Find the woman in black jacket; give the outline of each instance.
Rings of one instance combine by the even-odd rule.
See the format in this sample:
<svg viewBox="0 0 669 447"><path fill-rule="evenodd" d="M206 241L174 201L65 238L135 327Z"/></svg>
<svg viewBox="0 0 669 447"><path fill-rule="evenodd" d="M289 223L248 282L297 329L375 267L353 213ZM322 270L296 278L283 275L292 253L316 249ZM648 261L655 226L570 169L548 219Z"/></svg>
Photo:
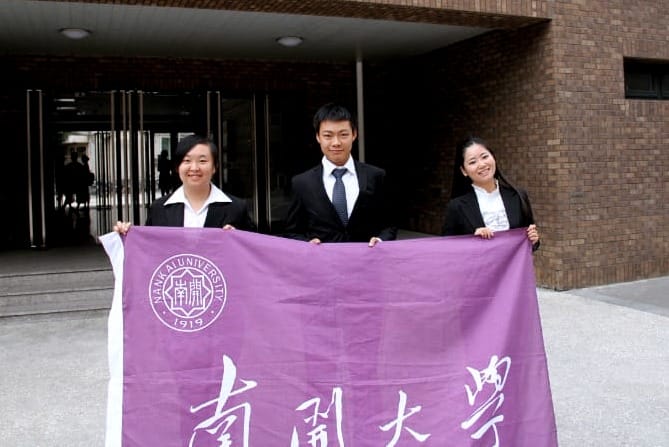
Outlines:
<svg viewBox="0 0 669 447"><path fill-rule="evenodd" d="M150 207L146 225L151 226L190 227L198 228L207 227L230 229L236 228L254 232L255 226L250 217L246 201L225 193L213 184L212 180L217 168L218 149L210 139L195 135L190 135L179 141L174 158L175 165L182 185L169 195L156 200ZM130 222L117 222L114 230L122 234L126 233L130 226Z"/></svg>
<svg viewBox="0 0 669 447"><path fill-rule="evenodd" d="M458 146L456 157L456 165L463 176L469 180L470 185L464 189L464 194L456 196L458 191L454 191L453 197L447 206L445 223L441 235L459 235L472 234L487 239L493 238L494 232L516 228L527 227L527 235L535 251L541 242L534 220L528 196L525 191L514 186L506 179L497 167L495 156L483 140L477 137L470 137Z"/></svg>

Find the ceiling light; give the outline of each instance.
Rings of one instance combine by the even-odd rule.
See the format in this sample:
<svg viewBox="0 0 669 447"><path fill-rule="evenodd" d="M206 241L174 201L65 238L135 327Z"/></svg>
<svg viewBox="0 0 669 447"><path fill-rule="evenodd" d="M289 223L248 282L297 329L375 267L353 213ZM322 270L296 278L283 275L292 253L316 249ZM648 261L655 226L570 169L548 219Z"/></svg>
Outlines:
<svg viewBox="0 0 669 447"><path fill-rule="evenodd" d="M304 40L302 37L296 36L283 36L276 39L276 42L281 45L287 47L296 47L302 44Z"/></svg>
<svg viewBox="0 0 669 447"><path fill-rule="evenodd" d="M63 28L58 31L62 34L71 39L76 39L74 40L82 39L90 35L91 31L81 28Z"/></svg>

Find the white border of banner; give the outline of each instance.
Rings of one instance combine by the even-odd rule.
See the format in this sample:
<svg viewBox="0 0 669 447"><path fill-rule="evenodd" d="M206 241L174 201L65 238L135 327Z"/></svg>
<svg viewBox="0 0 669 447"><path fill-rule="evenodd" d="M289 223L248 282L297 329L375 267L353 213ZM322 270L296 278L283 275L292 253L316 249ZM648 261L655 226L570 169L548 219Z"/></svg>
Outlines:
<svg viewBox="0 0 669 447"><path fill-rule="evenodd" d="M110 380L109 378L108 390L105 447L121 447L123 387L123 322L122 299L124 251L123 241L118 233L114 232L99 237L111 261L115 280L114 294L108 320L108 357Z"/></svg>

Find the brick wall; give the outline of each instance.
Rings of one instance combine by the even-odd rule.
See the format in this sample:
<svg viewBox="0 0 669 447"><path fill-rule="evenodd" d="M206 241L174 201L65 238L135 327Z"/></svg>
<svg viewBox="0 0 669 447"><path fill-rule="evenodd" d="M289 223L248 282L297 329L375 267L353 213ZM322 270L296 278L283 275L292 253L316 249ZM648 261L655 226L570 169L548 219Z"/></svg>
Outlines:
<svg viewBox="0 0 669 447"><path fill-rule="evenodd" d="M332 2L314 1L245 1L165 0L163 6L218 8L403 20L420 22L496 26L492 32L421 57L365 66L366 149L368 161L386 167L397 188L399 223L406 228L438 234L443 222L443 209L450 196L455 142L470 133L483 135L496 150L500 166L512 181L528 190L543 237L542 249L534 256L539 284L560 289L631 280L669 274L669 215L667 209L669 124L669 101L628 100L624 98L623 57L669 60L666 1L570 1L388 0L357 0ZM354 66L345 64L159 59L4 57L0 84L9 103L21 104L22 89L39 87L65 90L146 89L172 90L207 89L241 92L265 91L298 92L305 98L304 120L308 123L315 107L333 98L352 104L355 98ZM3 111L3 130L18 147L22 138L22 117L14 108ZM127 3L153 5L153 1L132 0Z"/></svg>
<svg viewBox="0 0 669 447"><path fill-rule="evenodd" d="M393 157L392 172L403 172L411 187L403 196L406 218L403 224L415 230L439 235L444 221L444 211L451 194L456 143L471 134L485 138L497 154L499 166L514 184L528 190L537 222L541 226L544 242L536 257L540 284L549 285L544 274L555 258L563 203L553 199L559 180L555 174L548 175L547 157L556 143L557 134L555 85L551 60L551 44L548 24L541 24L517 30L495 31L411 61L397 71L387 71L387 67L375 67L371 74L384 90L398 92L396 110L402 110L401 118L387 127L395 129L407 128L410 132L394 144L390 139L384 145L402 153ZM366 100L377 103L383 100L383 95L372 98L369 93ZM378 108L393 110L390 104Z"/></svg>
<svg viewBox="0 0 669 447"><path fill-rule="evenodd" d="M351 64L309 63L258 61L213 60L174 58L128 58L112 57L100 58L33 56L6 56L1 59L5 68L0 74L0 89L19 89L40 87L48 89L75 90L106 90L121 89L144 90L158 89L168 91L220 89L237 92L290 91L306 91L318 102L320 96L339 95L355 99L355 67Z"/></svg>
<svg viewBox="0 0 669 447"><path fill-rule="evenodd" d="M663 1L640 2L631 15L629 2L616 1L554 2L549 11L552 22L511 30L498 30L411 61L397 68L376 66L368 71L367 83L380 86L376 92L366 89L369 108L380 111L397 110L400 118L390 115L386 129L409 129L404 134L397 130L380 144L397 155L389 157L391 168L404 174L411 185L410 192L402 200L407 227L437 234L443 222L443 209L450 195L455 142L469 134L483 135L497 152L499 165L515 184L528 189L543 238L542 248L535 256L538 284L561 289L632 280L669 274L669 216L667 202L668 183L669 101L628 100L624 98L623 56L669 60L668 32L669 14ZM389 102L384 94L379 91L394 92Z"/></svg>
<svg viewBox="0 0 669 447"><path fill-rule="evenodd" d="M389 0L162 0L158 2L154 0L64 0L77 3L123 4L137 6L152 6L243 11L323 16L389 20L503 28L513 28L547 17L551 0ZM45 1L63 1L61 0L41 0Z"/></svg>
<svg viewBox="0 0 669 447"><path fill-rule="evenodd" d="M557 2L553 15L552 32L556 66L555 73L557 104L557 144L551 148L551 169L564 186L558 192L564 213L555 218L560 224L560 247L555 257L560 260L560 268L546 275L546 281L557 286L572 287L623 281L669 274L669 216L667 203L669 160L669 101L628 100L624 98L623 57L638 57L669 60L668 30L669 12L665 1L630 2L620 1Z"/></svg>

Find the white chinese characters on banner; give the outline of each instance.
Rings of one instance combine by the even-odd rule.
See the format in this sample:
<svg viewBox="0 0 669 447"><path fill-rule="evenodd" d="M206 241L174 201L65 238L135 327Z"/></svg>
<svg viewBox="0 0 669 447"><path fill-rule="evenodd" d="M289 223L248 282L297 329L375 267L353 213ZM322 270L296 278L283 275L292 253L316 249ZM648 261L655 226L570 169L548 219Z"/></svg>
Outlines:
<svg viewBox="0 0 669 447"><path fill-rule="evenodd" d="M311 447L328 447L328 436L327 425L324 423L319 423L321 419L329 419L330 415L330 411L334 408L334 421L336 425L338 447L343 447L344 445L342 426L342 414L343 410L342 403L342 390L339 386L332 389L332 395L331 400L327 408L322 412L319 411L321 400L320 398L312 398L300 404L295 411L306 411L309 407L313 407L313 414L303 420L305 423L311 426L311 429L306 433L309 438L308 443ZM291 438L291 447L295 447L299 446L298 428L294 426Z"/></svg>
<svg viewBox="0 0 669 447"><path fill-rule="evenodd" d="M486 400L475 409L468 419L461 423L462 429L467 430L471 428L487 411L489 418L483 422L480 428L470 435L472 439L480 439L488 430L492 428L495 438L495 442L492 447L499 447L499 434L496 425L504 420L504 414L497 414L504 401L504 394L502 393L511 365L511 357L505 357L499 359L495 354L491 358L488 366L481 371L471 367L467 367L475 383L475 388L474 390L465 384L469 406L476 405L478 396L485 390L490 393Z"/></svg>
<svg viewBox="0 0 669 447"><path fill-rule="evenodd" d="M230 428L239 418L240 412L242 419L242 447L249 447L251 413L252 409L250 402L245 402L226 409L226 405L230 397L242 394L258 386L257 382L252 380L238 379L243 384L234 390L237 377L237 369L233 361L227 355L223 355L223 375L218 397L190 408L190 413L197 413L206 408L215 406L213 414L195 426L188 447L197 447L199 440L203 438L218 441L218 447L231 447L239 444L231 437ZM496 424L504 421L504 416L497 413L504 401L503 389L511 366L511 359L507 357L499 358L493 354L487 367L481 370L467 367L475 383L474 388L464 385L470 407L476 405L478 396L486 390L490 390L490 394L461 425L462 430L471 429L487 411L489 416L475 432L470 435L472 439L480 439L491 427L495 437L494 447L500 446ZM329 447L328 422L335 426L337 447L344 447L344 437L342 427L343 403L343 388L334 386L329 404L321 412L321 397L315 397L300 403L294 410L304 412L311 409L311 413L303 419L308 429L304 429L309 447ZM392 431L393 435L385 447L395 447L399 443L403 430L410 434L417 443L423 443L432 435L428 433L421 433L405 425L405 420L423 411L420 404L407 409L408 394L399 389L399 400L395 419L378 427L383 433ZM294 425L291 436L290 447L300 447L300 440L298 427Z"/></svg>
<svg viewBox="0 0 669 447"><path fill-rule="evenodd" d="M220 388L219 396L211 400L190 408L190 413L196 413L205 408L216 405L213 415L200 422L193 430L189 443L189 447L196 447L199 437L205 437L219 441L219 447L228 447L239 444L233 442L229 429L238 419L238 413L242 413L243 429L242 447L249 447L249 442L251 411L251 405L248 401L227 409L226 404L230 397L241 394L256 387L258 382L241 379L242 386L237 389L233 389L237 376L237 370L235 364L228 356L223 355L223 375Z"/></svg>
<svg viewBox="0 0 669 447"><path fill-rule="evenodd" d="M420 412L422 408L420 405L410 408L408 413L405 413L407 397L407 394L401 390L399 392L399 401L396 419L380 427L381 430L388 431L394 427L394 434L392 439L387 445L387 447L394 447L399 441L401 434L403 428L409 433L418 441L422 443L430 437L430 434L421 434L408 427L403 427L405 420L414 414Z"/></svg>

